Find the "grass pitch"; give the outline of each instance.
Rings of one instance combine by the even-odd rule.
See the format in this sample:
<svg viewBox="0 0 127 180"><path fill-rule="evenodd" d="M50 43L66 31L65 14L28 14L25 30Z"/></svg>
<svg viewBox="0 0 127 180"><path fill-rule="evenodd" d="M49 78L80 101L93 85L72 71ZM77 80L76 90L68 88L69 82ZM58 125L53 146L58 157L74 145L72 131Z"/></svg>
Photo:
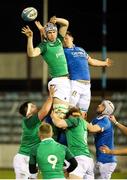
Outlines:
<svg viewBox="0 0 127 180"><path fill-rule="evenodd" d="M11 169L0 169L0 179L15 179L15 175L13 170ZM112 179L126 179L127 180L127 173L119 172L114 172L112 176ZM41 175L39 175L39 179L41 179Z"/></svg>

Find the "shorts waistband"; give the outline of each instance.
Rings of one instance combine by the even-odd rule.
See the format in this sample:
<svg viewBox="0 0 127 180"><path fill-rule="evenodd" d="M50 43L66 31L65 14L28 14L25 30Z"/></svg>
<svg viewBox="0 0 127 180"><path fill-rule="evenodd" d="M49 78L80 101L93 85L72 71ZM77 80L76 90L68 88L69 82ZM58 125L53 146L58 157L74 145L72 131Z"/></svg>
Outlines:
<svg viewBox="0 0 127 180"><path fill-rule="evenodd" d="M88 84L90 84L90 81L84 80L78 80L76 81L87 85Z"/></svg>
<svg viewBox="0 0 127 180"><path fill-rule="evenodd" d="M66 75L58 76L60 77L54 77L57 78L69 78L69 75L67 73Z"/></svg>

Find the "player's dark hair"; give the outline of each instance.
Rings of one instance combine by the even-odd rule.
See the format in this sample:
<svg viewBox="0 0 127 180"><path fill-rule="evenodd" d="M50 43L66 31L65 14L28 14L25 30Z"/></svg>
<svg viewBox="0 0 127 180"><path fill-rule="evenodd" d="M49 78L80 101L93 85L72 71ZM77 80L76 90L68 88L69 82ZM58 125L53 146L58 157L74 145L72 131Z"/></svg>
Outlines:
<svg viewBox="0 0 127 180"><path fill-rule="evenodd" d="M75 116L80 116L81 114L81 112L79 108L77 107L72 107L72 109L71 107L66 115L66 120L70 115L74 116L77 115Z"/></svg>
<svg viewBox="0 0 127 180"><path fill-rule="evenodd" d="M69 31L67 31L66 34L72 37L73 37L71 32Z"/></svg>
<svg viewBox="0 0 127 180"><path fill-rule="evenodd" d="M29 101L27 101L22 104L21 105L19 108L19 113L23 116L25 117L27 112L28 104L29 103L31 102Z"/></svg>

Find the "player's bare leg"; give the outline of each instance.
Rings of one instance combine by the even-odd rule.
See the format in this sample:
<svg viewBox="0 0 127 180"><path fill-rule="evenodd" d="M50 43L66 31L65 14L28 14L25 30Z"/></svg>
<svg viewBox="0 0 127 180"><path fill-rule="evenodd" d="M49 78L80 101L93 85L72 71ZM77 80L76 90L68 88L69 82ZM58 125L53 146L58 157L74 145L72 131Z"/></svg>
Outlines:
<svg viewBox="0 0 127 180"><path fill-rule="evenodd" d="M80 177L72 174L69 174L69 178L67 179L84 179Z"/></svg>

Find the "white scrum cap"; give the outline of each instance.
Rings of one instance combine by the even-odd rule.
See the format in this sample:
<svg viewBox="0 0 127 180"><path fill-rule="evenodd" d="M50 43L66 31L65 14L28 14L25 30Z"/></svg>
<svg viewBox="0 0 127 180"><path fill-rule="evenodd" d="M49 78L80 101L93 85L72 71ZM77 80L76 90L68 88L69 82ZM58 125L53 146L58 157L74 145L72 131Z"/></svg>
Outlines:
<svg viewBox="0 0 127 180"><path fill-rule="evenodd" d="M102 114L109 115L110 115L114 112L115 108L112 102L108 100L103 100L102 103L104 104L105 108L103 112L102 113Z"/></svg>
<svg viewBox="0 0 127 180"><path fill-rule="evenodd" d="M57 26L54 24L49 22L49 24L48 22L44 28L46 33L49 31L57 31Z"/></svg>

